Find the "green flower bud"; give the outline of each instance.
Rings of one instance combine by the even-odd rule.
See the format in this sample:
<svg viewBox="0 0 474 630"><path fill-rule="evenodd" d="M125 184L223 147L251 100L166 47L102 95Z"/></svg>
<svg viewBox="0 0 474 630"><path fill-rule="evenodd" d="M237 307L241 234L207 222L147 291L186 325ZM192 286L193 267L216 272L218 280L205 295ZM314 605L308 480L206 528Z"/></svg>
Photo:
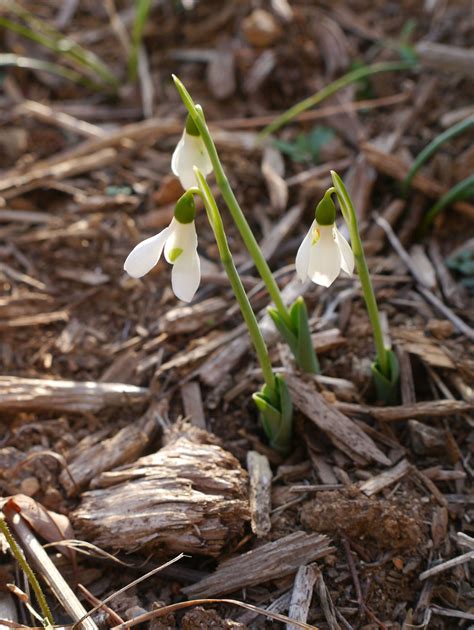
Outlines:
<svg viewBox="0 0 474 630"><path fill-rule="evenodd" d="M315 218L318 224L322 226L327 226L335 224L336 212L336 208L331 196L331 191L327 191L321 200L318 204L315 211Z"/></svg>
<svg viewBox="0 0 474 630"><path fill-rule="evenodd" d="M194 221L196 211L194 197L193 193L188 191L189 192L184 193L177 202L174 211L174 216L177 221L182 224L188 224Z"/></svg>

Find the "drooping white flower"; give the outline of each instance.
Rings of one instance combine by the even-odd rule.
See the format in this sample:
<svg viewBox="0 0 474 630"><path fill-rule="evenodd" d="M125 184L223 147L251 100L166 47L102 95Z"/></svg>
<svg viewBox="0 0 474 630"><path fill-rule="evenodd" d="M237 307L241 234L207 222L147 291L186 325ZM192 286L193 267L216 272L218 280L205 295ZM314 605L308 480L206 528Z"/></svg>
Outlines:
<svg viewBox="0 0 474 630"><path fill-rule="evenodd" d="M196 185L196 180L193 169L195 165L205 176L211 173L213 168L208 152L196 126L189 115L182 136L176 147L172 157L171 167L173 172L179 179L184 189L187 190Z"/></svg>
<svg viewBox="0 0 474 630"><path fill-rule="evenodd" d="M308 278L317 284L328 287L333 283L340 273L341 269L349 275L352 275L354 268L354 256L350 246L334 224L330 225L319 225L315 219L312 224L298 251L296 259L296 270L299 278L304 281Z"/></svg>
<svg viewBox="0 0 474 630"><path fill-rule="evenodd" d="M178 202L175 209L175 214L169 226L156 235L145 240L138 244L128 256L124 264L124 269L131 276L138 279L150 271L158 263L164 248L164 255L167 262L173 265L172 274L172 290L178 298L186 302L191 301L199 286L201 274L200 269L200 261L197 251L197 237L194 220L195 214L194 200L192 195L185 193Z"/></svg>

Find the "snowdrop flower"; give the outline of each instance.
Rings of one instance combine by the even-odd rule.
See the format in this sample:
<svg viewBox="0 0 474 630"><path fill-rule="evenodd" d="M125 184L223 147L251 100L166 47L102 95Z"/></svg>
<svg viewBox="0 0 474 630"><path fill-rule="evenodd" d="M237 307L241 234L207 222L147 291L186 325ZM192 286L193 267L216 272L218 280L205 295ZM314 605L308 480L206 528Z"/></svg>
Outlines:
<svg viewBox="0 0 474 630"><path fill-rule="evenodd" d="M186 192L178 201L176 205L173 218L169 226L156 235L143 241L136 246L128 256L124 264L125 271L132 277L137 278L141 277L150 271L158 262L164 249L164 255L167 262L173 265L172 274L172 290L178 298L186 302L190 302L198 288L200 281L200 261L197 252L197 236L195 226L195 206L193 194Z"/></svg>
<svg viewBox="0 0 474 630"><path fill-rule="evenodd" d="M205 176L211 173L213 169L211 161L203 140L192 118L188 115L184 131L180 140L174 151L172 158L171 167L173 172L179 179L184 189L187 190L196 185L196 180L193 169L195 165Z"/></svg>
<svg viewBox="0 0 474 630"><path fill-rule="evenodd" d="M328 288L339 275L341 269L349 275L352 275L354 268L354 256L350 246L335 225L336 210L330 194L326 194L316 208L315 218L297 253L295 264L298 277L304 282L308 277L312 281Z"/></svg>

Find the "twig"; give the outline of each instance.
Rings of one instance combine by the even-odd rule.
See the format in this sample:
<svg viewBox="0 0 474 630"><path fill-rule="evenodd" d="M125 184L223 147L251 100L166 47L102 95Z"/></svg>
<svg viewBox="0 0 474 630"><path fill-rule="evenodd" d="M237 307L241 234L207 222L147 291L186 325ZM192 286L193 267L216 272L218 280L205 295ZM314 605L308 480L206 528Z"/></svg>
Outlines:
<svg viewBox="0 0 474 630"><path fill-rule="evenodd" d="M470 561L474 559L474 550L461 554L463 555L453 558L424 571L419 576L419 580L424 580L459 565Z"/></svg>
<svg viewBox="0 0 474 630"><path fill-rule="evenodd" d="M469 338L474 340L474 330L462 320L448 307L437 297L427 287L424 279L417 269L408 253L404 248L399 239L398 239L389 223L381 217L376 215L376 222L385 232L392 246L410 271L417 283L417 290L422 294L424 298L434 306L447 318L452 322L457 329Z"/></svg>

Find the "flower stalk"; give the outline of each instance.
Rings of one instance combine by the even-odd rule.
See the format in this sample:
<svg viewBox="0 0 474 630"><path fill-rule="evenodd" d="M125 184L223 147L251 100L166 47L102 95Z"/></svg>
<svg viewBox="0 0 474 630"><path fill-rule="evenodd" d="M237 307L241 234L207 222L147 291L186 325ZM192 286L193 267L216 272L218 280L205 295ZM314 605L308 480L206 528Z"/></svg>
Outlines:
<svg viewBox="0 0 474 630"><path fill-rule="evenodd" d="M344 219L349 229L352 249L373 333L374 343L376 351L376 360L372 366L372 373L378 398L391 405L396 402L398 395L399 367L398 361L394 352L385 346L379 311L359 231L356 213L350 196L342 180L336 172L330 171L334 187L328 191L336 193Z"/></svg>
<svg viewBox="0 0 474 630"><path fill-rule="evenodd" d="M220 257L245 321L261 367L265 384L262 391L254 394L253 399L261 413L262 424L272 447L281 452L287 452L290 445L292 425L292 407L290 395L284 379L279 375L274 374L267 347L249 300L237 270L229 247L220 213L215 200L203 174L196 166L194 169L201 197L204 203L207 215L217 243Z"/></svg>
<svg viewBox="0 0 474 630"><path fill-rule="evenodd" d="M280 290L240 206L234 194L222 165L215 145L206 123L202 109L194 103L193 99L180 80L173 74L173 79L182 100L205 146L215 174L217 184L246 247L250 254L275 306L270 313L277 328L293 350L299 345L294 343L289 343L289 339L301 337L304 341L299 346L305 345L305 352L295 354L295 358L301 368L307 372L314 373L319 372L319 364L311 341L306 310L303 302L304 310L299 300L296 310L300 313L298 317L293 317L284 302ZM295 327L295 321L304 328Z"/></svg>

